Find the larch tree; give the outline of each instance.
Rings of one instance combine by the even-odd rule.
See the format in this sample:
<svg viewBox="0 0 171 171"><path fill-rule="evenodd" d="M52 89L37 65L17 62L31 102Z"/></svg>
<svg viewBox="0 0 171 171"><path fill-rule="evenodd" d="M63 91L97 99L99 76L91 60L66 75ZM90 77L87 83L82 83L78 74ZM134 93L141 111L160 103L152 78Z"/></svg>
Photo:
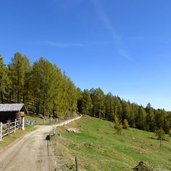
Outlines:
<svg viewBox="0 0 171 171"><path fill-rule="evenodd" d="M63 78L61 70L55 65L53 66L54 74L54 78L53 85L54 83L53 90L53 94L52 98L53 100L53 116L58 117L64 117L63 114L63 106L62 102L63 94Z"/></svg>
<svg viewBox="0 0 171 171"><path fill-rule="evenodd" d="M152 131L152 132L156 130L156 123L155 118L154 109L152 108L150 103L148 103L145 109L147 113L146 121L147 119L146 130L148 131Z"/></svg>
<svg viewBox="0 0 171 171"><path fill-rule="evenodd" d="M105 96L103 91L99 88L97 89L96 89L92 95L90 96L92 96L93 110L93 115L97 117L101 118L105 117Z"/></svg>
<svg viewBox="0 0 171 171"><path fill-rule="evenodd" d="M13 59L12 57L12 61L10 65L9 66L9 75L11 82L11 100L15 102L24 102L25 96L27 91L25 85L26 87L26 82L27 78L26 78L29 71L30 73L30 64L28 59L25 55L24 58L21 53L17 52L17 54L16 52Z"/></svg>
<svg viewBox="0 0 171 171"><path fill-rule="evenodd" d="M6 96L8 96L8 88L9 84L8 73L7 75L8 71L7 68L6 68L4 63L3 60L2 55L0 55L0 103L5 103L3 102L7 101Z"/></svg>
<svg viewBox="0 0 171 171"><path fill-rule="evenodd" d="M111 120L114 120L115 110L114 102L114 98L112 94L113 93L108 93L105 97L105 117Z"/></svg>
<svg viewBox="0 0 171 171"><path fill-rule="evenodd" d="M54 79L53 74L53 65L49 62L43 58L40 58L39 61L34 63L32 73L32 91L34 99L36 113L41 113L41 114L49 116L51 113L52 115L53 107L53 102L52 104L53 98L52 100L53 94L53 88L54 84L53 83Z"/></svg>
<svg viewBox="0 0 171 171"><path fill-rule="evenodd" d="M90 94L91 93L87 90L84 90L82 94L81 103L80 101L81 105L81 113L91 115L92 110L93 106L92 101Z"/></svg>
<svg viewBox="0 0 171 171"><path fill-rule="evenodd" d="M146 114L147 116L146 112L143 107L140 107L138 113L136 120L136 122L137 128L141 129L145 129L146 125Z"/></svg>

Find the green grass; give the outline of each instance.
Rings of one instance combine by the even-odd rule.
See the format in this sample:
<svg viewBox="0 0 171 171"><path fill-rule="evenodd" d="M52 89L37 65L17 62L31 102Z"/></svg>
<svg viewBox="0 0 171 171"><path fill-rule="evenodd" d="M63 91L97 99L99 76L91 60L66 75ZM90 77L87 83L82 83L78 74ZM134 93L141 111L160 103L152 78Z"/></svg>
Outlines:
<svg viewBox="0 0 171 171"><path fill-rule="evenodd" d="M149 137L154 136L154 133L150 133L148 132L135 129L124 130L122 135L115 134L115 131L111 122L85 116L80 119L66 127L71 127L78 128L81 134L76 134L65 131L65 128L61 127L57 129L57 133L62 135L53 139L55 146L56 155L58 155L57 160L59 160L59 156L62 161L62 165L67 164L68 168L70 167L70 170L74 170L74 156L77 156L79 160L79 165L81 170L96 171L111 171L131 171L133 167L137 165L139 161L143 160L145 163L156 170L165 171L171 170L171 142L162 142L162 148L160 151L159 145L159 141L154 139L150 139ZM168 136L167 139L171 140Z"/></svg>
<svg viewBox="0 0 171 171"><path fill-rule="evenodd" d="M31 114L33 115L27 115L25 116L25 120L36 120L36 124L39 125L48 125L55 124L55 120L53 119L51 119L51 124L49 118L46 118L43 122L43 119L37 115L35 114Z"/></svg>
<svg viewBox="0 0 171 171"><path fill-rule="evenodd" d="M26 115L25 118L25 120L36 120L36 123L39 125L43 124L43 119L39 117L37 116L39 115Z"/></svg>

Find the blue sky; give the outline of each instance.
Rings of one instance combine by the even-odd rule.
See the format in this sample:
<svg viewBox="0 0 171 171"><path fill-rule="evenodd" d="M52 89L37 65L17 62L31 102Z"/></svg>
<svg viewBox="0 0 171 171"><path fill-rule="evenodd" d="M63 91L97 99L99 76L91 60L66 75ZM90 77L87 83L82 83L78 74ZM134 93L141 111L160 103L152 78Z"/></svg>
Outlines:
<svg viewBox="0 0 171 171"><path fill-rule="evenodd" d="M0 3L0 52L3 56L5 63L8 64L16 51L18 51L28 56L32 63L42 56L52 62L57 64L73 81L80 89L101 87L105 93L110 92L114 95L119 95L120 97L145 106L149 101L154 108L164 108L171 111L171 93L170 89L171 85L171 27L171 0L88 0L14 0L2 0Z"/></svg>

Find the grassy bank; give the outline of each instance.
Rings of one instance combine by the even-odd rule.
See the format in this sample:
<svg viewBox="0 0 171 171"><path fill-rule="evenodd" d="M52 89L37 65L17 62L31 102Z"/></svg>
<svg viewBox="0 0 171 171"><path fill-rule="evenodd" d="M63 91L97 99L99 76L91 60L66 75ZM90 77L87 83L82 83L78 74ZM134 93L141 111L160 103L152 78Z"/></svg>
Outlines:
<svg viewBox="0 0 171 171"><path fill-rule="evenodd" d="M37 122L35 123L39 125L43 124L43 119L38 116L39 115L35 115L31 114L33 115L26 115L25 120L35 120Z"/></svg>
<svg viewBox="0 0 171 171"><path fill-rule="evenodd" d="M170 141L170 142L162 142L162 150L159 149L159 141L151 138L155 134L144 131L134 129L124 130L121 136L115 134L115 131L111 122L85 116L82 119L70 124L67 127L77 128L80 132L79 134L67 132L65 128L61 127L57 128L57 132L58 136L53 137L53 142L56 154L57 155L56 159L62 166L66 165L67 169L74 170L74 157L77 156L79 160L79 164L80 170L97 171L116 171L131 171L133 167L137 165L138 162L142 160L148 165L152 167L156 170L165 171L171 170L171 142L171 138L167 137Z"/></svg>
<svg viewBox="0 0 171 171"><path fill-rule="evenodd" d="M53 118L49 119L47 116L44 120L42 118L35 114L31 114L33 115L26 115L25 120L35 120L37 125L49 125L56 124L56 123L55 119L51 119Z"/></svg>

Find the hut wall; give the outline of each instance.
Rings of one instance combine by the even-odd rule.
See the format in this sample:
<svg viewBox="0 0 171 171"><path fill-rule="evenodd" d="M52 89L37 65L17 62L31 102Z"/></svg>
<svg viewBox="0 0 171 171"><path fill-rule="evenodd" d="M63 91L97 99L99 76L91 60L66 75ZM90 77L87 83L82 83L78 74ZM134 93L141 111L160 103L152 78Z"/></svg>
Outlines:
<svg viewBox="0 0 171 171"><path fill-rule="evenodd" d="M0 112L0 122L6 123L8 120L14 121L16 117L16 112Z"/></svg>

